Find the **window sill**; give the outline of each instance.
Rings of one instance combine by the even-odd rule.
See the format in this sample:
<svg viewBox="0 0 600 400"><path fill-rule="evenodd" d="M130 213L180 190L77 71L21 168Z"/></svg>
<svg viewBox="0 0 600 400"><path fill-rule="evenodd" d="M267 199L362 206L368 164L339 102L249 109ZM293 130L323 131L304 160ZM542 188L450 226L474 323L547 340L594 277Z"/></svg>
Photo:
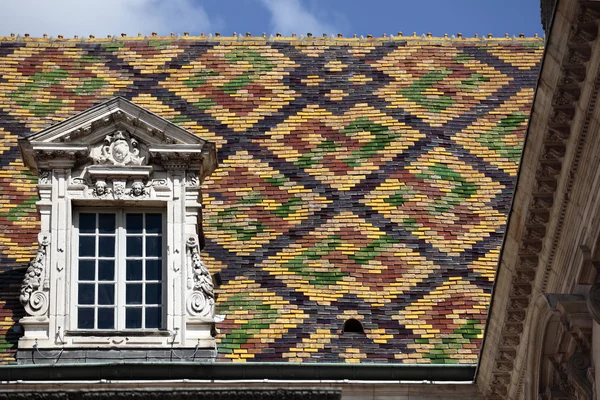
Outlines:
<svg viewBox="0 0 600 400"><path fill-rule="evenodd" d="M118 337L122 336L133 337L165 337L172 336L172 332L165 329L159 330L125 330L121 331L109 330L77 330L65 331L65 336L93 337Z"/></svg>

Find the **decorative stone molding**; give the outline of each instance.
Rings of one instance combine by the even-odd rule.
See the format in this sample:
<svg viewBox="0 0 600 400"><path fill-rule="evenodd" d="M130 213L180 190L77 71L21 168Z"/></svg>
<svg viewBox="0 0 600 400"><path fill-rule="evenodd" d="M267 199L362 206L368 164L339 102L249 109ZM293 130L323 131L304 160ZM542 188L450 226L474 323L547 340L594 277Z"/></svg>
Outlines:
<svg viewBox="0 0 600 400"><path fill-rule="evenodd" d="M205 316L214 315L215 296L214 295L214 285L210 274L200 255L200 248L197 236L193 235L188 237L186 241L186 245L188 256L189 267L188 269L191 273L188 279L188 289L192 290L187 299L187 309L189 314L193 316Z"/></svg>
<svg viewBox="0 0 600 400"><path fill-rule="evenodd" d="M538 273L546 274L551 261L545 260L546 269L538 267L540 254L543 250L548 234L547 226L555 203L555 195L561 179L566 179L563 165L569 142L572 138L571 125L578 108L589 109L588 105L577 105L580 99L581 89L580 85L587 79L588 63L591 57L591 42L596 38L598 30L598 9L587 2L581 2L567 42L568 47L561 65L562 71L552 102L552 108L546 123L547 129L542 141L543 146L539 159L531 196L519 245L518 255L512 275L512 282L506 309L502 311L504 320L490 378L490 386L487 396L491 399L505 399L509 394L509 386L520 379L509 378L513 373L522 374L521 366L507 360L506 355L518 351L531 301L532 285ZM544 28L548 29L556 1L542 1ZM560 234L563 220L552 233L554 241ZM598 97L598 88L595 84L591 99ZM578 167L575 160L569 172L574 177L573 168ZM561 209L566 206L564 200L560 205ZM585 118L590 118L590 109Z"/></svg>
<svg viewBox="0 0 600 400"><path fill-rule="evenodd" d="M30 262L25 274L25 277L22 283L19 300L29 315L36 316L40 316L46 314L48 307L48 297L47 264L47 252L50 241L50 236L48 232L41 232L38 236L39 247L34 259Z"/></svg>
<svg viewBox="0 0 600 400"><path fill-rule="evenodd" d="M26 330L19 342L20 354L25 354L27 349L53 349L102 348L106 344L124 350L136 347L149 348L199 349L215 356L214 323L214 286L210 275L200 256L198 233L201 220L201 182L216 169L216 146L122 98L114 98L34 135L19 140L26 165L41 176L38 183L41 230L40 249L28 269L20 297L27 315L20 321ZM74 212L73 207L131 208L140 207L159 210L165 217L163 235L165 239L163 279L164 301L161 308L163 325L159 329L135 336L126 331L110 331L110 336L95 331L83 332L77 328L74 317L77 313L76 277L77 250L70 248ZM190 268L170 268L185 265Z"/></svg>

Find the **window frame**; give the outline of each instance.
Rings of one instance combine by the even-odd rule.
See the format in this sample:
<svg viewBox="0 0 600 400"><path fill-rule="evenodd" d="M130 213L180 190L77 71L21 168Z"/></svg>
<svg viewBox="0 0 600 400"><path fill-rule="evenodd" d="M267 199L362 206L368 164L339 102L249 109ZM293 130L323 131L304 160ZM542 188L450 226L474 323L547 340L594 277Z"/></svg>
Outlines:
<svg viewBox="0 0 600 400"><path fill-rule="evenodd" d="M112 335L118 334L147 333L167 331L168 321L168 274L167 267L168 251L167 210L163 207L137 207L133 205L111 206L74 206L72 208L72 222L70 228L72 235L70 261L71 269L69 277L71 283L68 295L69 307L69 331L73 334L88 334L100 335L104 333ZM81 213L110 214L115 214L115 251L114 278L115 290L114 295L115 325L114 329L84 328L78 328L78 315L79 301L78 296L79 282L79 222ZM126 245L127 233L125 217L127 213L145 214L149 213L161 215L161 243L162 247L161 260L161 293L160 308L161 322L159 328L126 328L125 317L126 311ZM144 284L144 289L146 281L143 267L142 272L142 280L135 282ZM95 284L99 283L97 267L96 263ZM94 308L98 308L96 288ZM93 325L97 326L98 320L96 312ZM146 303L142 302L141 308L145 310ZM144 321L144 312L142 312L142 321ZM98 256L94 256L97 261Z"/></svg>

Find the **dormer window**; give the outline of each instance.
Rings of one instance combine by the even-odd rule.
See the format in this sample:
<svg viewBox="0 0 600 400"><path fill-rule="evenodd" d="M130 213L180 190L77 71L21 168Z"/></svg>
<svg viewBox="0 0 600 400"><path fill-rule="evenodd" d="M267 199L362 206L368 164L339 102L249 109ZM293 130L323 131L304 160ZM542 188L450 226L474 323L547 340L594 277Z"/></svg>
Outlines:
<svg viewBox="0 0 600 400"><path fill-rule="evenodd" d="M123 349L181 348L204 349L215 355L214 324L214 283L200 256L199 223L201 223L200 184L216 167L216 151L214 145L121 98L115 98L20 141L26 164L40 175L38 186L40 199L37 204L41 218L40 249L27 270L20 297L27 314L20 322L26 330L19 343L20 362L27 362L35 349Z"/></svg>

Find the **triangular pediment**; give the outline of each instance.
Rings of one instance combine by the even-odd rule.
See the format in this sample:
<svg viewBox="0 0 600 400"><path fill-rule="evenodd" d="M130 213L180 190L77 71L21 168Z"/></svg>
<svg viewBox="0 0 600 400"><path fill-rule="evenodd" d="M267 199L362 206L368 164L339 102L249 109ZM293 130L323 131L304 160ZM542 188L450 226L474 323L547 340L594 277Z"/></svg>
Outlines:
<svg viewBox="0 0 600 400"><path fill-rule="evenodd" d="M216 167L216 148L214 144L203 139L151 112L121 97L115 97L41 131L20 139L20 143L26 165L35 170L48 167L47 159L68 158L79 164L84 163L122 165L143 165L168 159L180 158L180 162L188 161L202 171L201 175L208 176Z"/></svg>

